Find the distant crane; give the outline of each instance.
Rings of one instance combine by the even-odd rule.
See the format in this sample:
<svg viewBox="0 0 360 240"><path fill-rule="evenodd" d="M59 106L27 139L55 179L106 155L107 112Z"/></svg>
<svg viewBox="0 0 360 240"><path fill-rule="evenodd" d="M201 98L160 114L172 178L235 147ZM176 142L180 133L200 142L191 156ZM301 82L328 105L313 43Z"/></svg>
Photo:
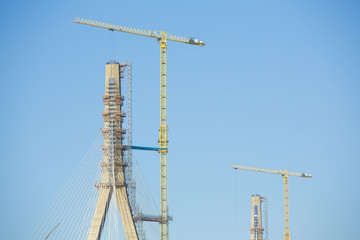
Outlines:
<svg viewBox="0 0 360 240"><path fill-rule="evenodd" d="M310 174L290 172L286 170L275 170L259 168L249 167L244 166L232 165L231 167L235 169L238 169L252 171L268 173L282 175L283 179L284 187L284 217L285 227L284 236L284 240L290 240L289 221L289 211L288 180L288 176L304 177L309 178L313 178Z"/></svg>
<svg viewBox="0 0 360 240"><path fill-rule="evenodd" d="M200 46L205 46L204 42L192 37L184 37L172 35L164 31L157 31L143 30L111 24L80 18L76 18L74 22L91 26L98 27L114 31L118 31L148 37L156 38L160 46L160 116L159 143L160 147L159 150L160 154L161 170L161 214L162 218L161 227L161 240L165 240L168 239L168 215L167 192L167 153L168 151L167 146L168 142L167 112L167 40Z"/></svg>

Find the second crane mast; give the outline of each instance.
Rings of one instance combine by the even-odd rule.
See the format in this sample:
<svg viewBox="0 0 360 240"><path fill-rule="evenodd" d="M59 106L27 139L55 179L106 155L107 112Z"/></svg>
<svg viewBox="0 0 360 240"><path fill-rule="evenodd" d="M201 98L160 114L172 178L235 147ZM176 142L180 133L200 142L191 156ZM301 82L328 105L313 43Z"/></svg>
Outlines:
<svg viewBox="0 0 360 240"><path fill-rule="evenodd" d="M288 176L293 176L311 178L313 177L309 174L301 173L288 172L287 170L275 170L259 168L242 166L234 165L230 166L235 169L247 170L252 171L268 173L282 175L283 179L284 187L284 223L285 227L284 234L284 240L290 240L289 221L289 203L288 180Z"/></svg>
<svg viewBox="0 0 360 240"><path fill-rule="evenodd" d="M161 170L160 168L161 176L161 219L162 217L161 226L161 240L168 240L168 215L167 192L167 149L168 137L167 114L167 40L200 46L205 46L204 42L194 38L171 35L164 31L156 31L144 30L110 24L97 21L80 18L76 18L74 22L91 26L98 27L114 31L118 31L148 37L156 38L160 46L160 125L159 132L160 158Z"/></svg>

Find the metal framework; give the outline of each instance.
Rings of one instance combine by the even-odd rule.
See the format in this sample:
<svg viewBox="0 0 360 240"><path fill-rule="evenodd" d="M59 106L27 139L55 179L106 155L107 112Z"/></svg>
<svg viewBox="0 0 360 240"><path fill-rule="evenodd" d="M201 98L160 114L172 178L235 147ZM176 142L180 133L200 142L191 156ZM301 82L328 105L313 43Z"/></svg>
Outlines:
<svg viewBox="0 0 360 240"><path fill-rule="evenodd" d="M167 136L167 89L167 50L166 39L159 39L160 47L160 119L159 140L159 144L161 148L167 148L168 141ZM165 224L161 224L161 239L168 239L168 215L167 192L167 150L163 150L165 151L160 151L161 177L160 185L161 187L161 192L160 209L162 218Z"/></svg>
<svg viewBox="0 0 360 240"><path fill-rule="evenodd" d="M167 192L167 151L168 138L167 133L168 129L167 124L167 40L200 46L205 46L204 42L194 38L177 36L168 33L164 31L156 31L144 30L127 27L80 18L76 18L74 22L91 26L98 27L114 31L118 31L137 35L155 38L157 39L160 46L160 117L159 140L160 149L161 147L167 150L160 150L161 182L161 215L162 219L161 226L161 240L164 240L168 239L168 215Z"/></svg>
<svg viewBox="0 0 360 240"><path fill-rule="evenodd" d="M252 171L267 173L276 174L280 175L283 177L284 189L284 224L285 228L284 233L284 240L290 240L289 221L289 199L288 180L288 176L294 176L299 177L312 178L313 177L309 174L301 173L290 172L286 170L274 170L261 168L249 167L244 166L232 165L231 167L235 169L238 169Z"/></svg>
<svg viewBox="0 0 360 240"><path fill-rule="evenodd" d="M265 197L261 197L261 201L265 204L263 205L264 221L264 235L263 239L266 240L268 240L268 217L267 202L267 198Z"/></svg>

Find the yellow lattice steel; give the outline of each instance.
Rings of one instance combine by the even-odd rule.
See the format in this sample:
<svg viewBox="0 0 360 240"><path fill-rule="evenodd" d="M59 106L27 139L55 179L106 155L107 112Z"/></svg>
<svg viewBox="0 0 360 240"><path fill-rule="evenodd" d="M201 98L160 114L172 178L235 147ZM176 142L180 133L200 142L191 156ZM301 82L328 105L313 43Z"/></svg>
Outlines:
<svg viewBox="0 0 360 240"><path fill-rule="evenodd" d="M252 171L276 174L282 175L283 179L284 187L284 229L285 227L284 236L284 240L290 240L289 221L289 199L288 180L288 176L293 176L311 178L313 177L309 174L301 173L288 172L287 170L275 170L259 168L241 166L235 165L230 166L235 169L247 170Z"/></svg>
<svg viewBox="0 0 360 240"><path fill-rule="evenodd" d="M76 18L73 22L106 29L113 31L117 31L155 38L157 39L160 46L160 117L159 140L160 148L166 148L166 150L160 150L161 178L161 215L162 219L161 224L161 240L168 240L168 215L167 192L167 148L168 140L167 133L168 129L167 124L167 40L200 46L205 46L204 42L194 38L171 35L164 31L157 31L143 30L127 27L80 18Z"/></svg>
<svg viewBox="0 0 360 240"><path fill-rule="evenodd" d="M200 46L204 46L205 44L204 42L190 37L186 37L176 36L168 33L164 31L158 31L144 30L121 26L92 20L90 20L82 18L76 18L73 22L91 26L98 27L106 29L113 31L117 31L134 34L144 36L150 37L158 39L170 40L171 41L179 42L196 45ZM165 44L166 46L166 41Z"/></svg>
<svg viewBox="0 0 360 240"><path fill-rule="evenodd" d="M167 148L167 142L168 144L167 135L167 74L167 47L165 39L159 39L160 47L160 59L161 63L160 68L160 118L159 141L159 145L163 148ZM168 223L168 218L167 195L167 151L160 151L161 175L161 213L162 219L164 223ZM161 224L161 239L168 239L168 224Z"/></svg>

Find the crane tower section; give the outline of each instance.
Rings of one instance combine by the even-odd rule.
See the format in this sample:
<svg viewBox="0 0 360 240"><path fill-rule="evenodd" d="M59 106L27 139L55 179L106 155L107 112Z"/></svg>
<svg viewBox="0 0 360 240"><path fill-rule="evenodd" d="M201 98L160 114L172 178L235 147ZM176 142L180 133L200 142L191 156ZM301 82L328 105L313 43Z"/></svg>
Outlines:
<svg viewBox="0 0 360 240"><path fill-rule="evenodd" d="M262 200L260 195L252 195L251 200L252 205L251 210L251 229L250 227L251 236L250 240L263 240L263 233L264 229L262 227L262 208L261 206Z"/></svg>

